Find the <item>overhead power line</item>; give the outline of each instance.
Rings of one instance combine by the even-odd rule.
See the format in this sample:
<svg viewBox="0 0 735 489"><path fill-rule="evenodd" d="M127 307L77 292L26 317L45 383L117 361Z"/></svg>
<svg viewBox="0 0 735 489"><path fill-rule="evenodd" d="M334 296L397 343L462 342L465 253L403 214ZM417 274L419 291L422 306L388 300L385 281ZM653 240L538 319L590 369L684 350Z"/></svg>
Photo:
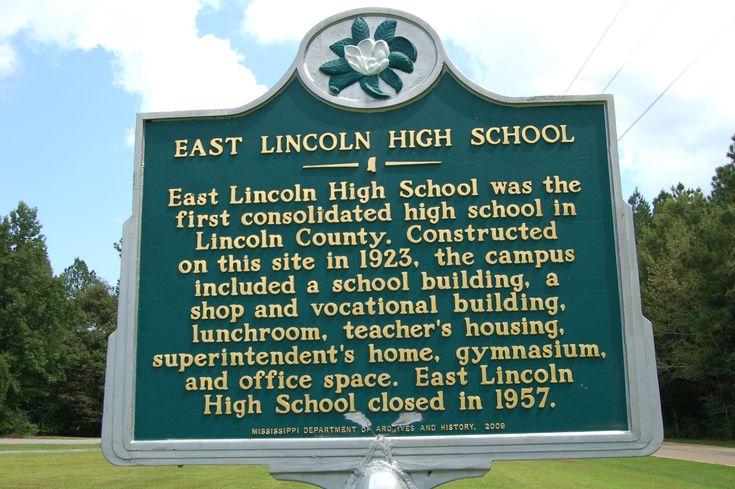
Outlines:
<svg viewBox="0 0 735 489"><path fill-rule="evenodd" d="M650 110L668 91L701 57L735 21L735 17L733 17L723 27L696 55L684 68L652 102L649 105L634 121L623 133L618 139L619 142Z"/></svg>
<svg viewBox="0 0 735 489"><path fill-rule="evenodd" d="M651 33L663 18L673 4L675 0L671 0L662 10L658 17L633 49L602 90L603 94L632 58L637 52Z"/></svg>
<svg viewBox="0 0 735 489"><path fill-rule="evenodd" d="M628 0L625 0L607 27L602 34L600 38L595 45L572 80L567 88L564 92L564 95L566 95L585 67L593 55L620 14L626 5Z"/></svg>

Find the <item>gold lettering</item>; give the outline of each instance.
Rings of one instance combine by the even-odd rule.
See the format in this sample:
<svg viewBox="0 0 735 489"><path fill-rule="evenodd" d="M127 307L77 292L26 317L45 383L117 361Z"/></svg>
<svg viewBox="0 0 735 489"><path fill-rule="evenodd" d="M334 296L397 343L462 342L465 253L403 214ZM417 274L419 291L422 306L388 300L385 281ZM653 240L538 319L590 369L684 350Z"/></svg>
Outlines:
<svg viewBox="0 0 735 489"><path fill-rule="evenodd" d="M243 141L243 137L228 137L224 139L226 143L230 143L230 155L237 155L237 144L242 143Z"/></svg>
<svg viewBox="0 0 735 489"><path fill-rule="evenodd" d="M188 156L190 157L199 156L206 156L203 145L201 139L196 139L191 151Z"/></svg>
<svg viewBox="0 0 735 489"><path fill-rule="evenodd" d="M179 158L186 157L188 154L187 147L188 141L186 138L181 140L175 140L175 152L174 157Z"/></svg>
<svg viewBox="0 0 735 489"><path fill-rule="evenodd" d="M210 142L209 156L219 156L223 154L222 138L213 138Z"/></svg>

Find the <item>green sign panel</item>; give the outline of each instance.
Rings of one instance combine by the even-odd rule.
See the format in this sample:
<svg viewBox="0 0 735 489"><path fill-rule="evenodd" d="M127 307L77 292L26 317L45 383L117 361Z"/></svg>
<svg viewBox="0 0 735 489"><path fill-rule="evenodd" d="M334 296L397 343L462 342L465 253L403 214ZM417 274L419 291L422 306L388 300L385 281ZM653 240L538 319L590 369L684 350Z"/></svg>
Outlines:
<svg viewBox="0 0 735 489"><path fill-rule="evenodd" d="M111 346L106 425L108 457L119 463L263 463L263 448L284 457L342 446L342 456L361 453L376 435L388 435L415 457L428 447L463 446L482 456L516 451L521 459L551 443L557 453L580 452L581 456L649 451L661 433L649 326L641 316L630 218L620 199L609 97L507 100L474 86L451 67L430 28L410 16L369 11L328 20L307 36L293 70L270 94L243 109L227 112L144 114L139 118L135 213L125 234L126 268L122 281L125 309Z"/></svg>

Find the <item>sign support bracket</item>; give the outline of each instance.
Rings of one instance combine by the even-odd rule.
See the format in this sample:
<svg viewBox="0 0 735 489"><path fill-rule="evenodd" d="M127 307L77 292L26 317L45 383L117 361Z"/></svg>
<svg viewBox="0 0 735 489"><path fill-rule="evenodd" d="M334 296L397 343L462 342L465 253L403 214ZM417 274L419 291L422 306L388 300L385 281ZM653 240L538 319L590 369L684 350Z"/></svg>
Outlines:
<svg viewBox="0 0 735 489"><path fill-rule="evenodd" d="M363 486L347 486L354 473L349 471L293 472L288 470L288 463L284 463L283 466L272 464L269 469L272 476L278 480L302 482L315 485L327 489L343 489L356 487L360 488ZM491 468L489 460L485 468L458 470L435 470L427 469L419 471L410 471L409 474L415 489L430 489L455 480L483 477ZM389 485L371 485L370 487L376 489L392 489L402 487L398 485Z"/></svg>

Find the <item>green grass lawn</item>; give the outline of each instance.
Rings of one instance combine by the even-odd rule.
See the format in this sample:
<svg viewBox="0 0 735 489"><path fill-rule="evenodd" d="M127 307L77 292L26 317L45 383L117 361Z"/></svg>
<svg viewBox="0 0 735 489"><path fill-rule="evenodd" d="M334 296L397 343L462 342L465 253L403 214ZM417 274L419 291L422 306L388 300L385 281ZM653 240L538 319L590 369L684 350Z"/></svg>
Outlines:
<svg viewBox="0 0 735 489"><path fill-rule="evenodd" d="M303 484L275 481L263 466L189 467L115 467L106 462L97 445L60 446L56 445L5 445L4 450L22 450L27 453L11 454L0 454L0 488L5 489L137 489L174 489L246 489L250 488L277 489L315 487ZM735 468L650 457L645 458L499 462L494 464L490 473L481 479L469 479L442 486L447 489L487 488L492 489L588 489L598 488L621 489L680 489L713 488L732 489L735 485ZM34 450L49 449L51 453L33 453ZM90 451L64 451L70 448L92 450Z"/></svg>

